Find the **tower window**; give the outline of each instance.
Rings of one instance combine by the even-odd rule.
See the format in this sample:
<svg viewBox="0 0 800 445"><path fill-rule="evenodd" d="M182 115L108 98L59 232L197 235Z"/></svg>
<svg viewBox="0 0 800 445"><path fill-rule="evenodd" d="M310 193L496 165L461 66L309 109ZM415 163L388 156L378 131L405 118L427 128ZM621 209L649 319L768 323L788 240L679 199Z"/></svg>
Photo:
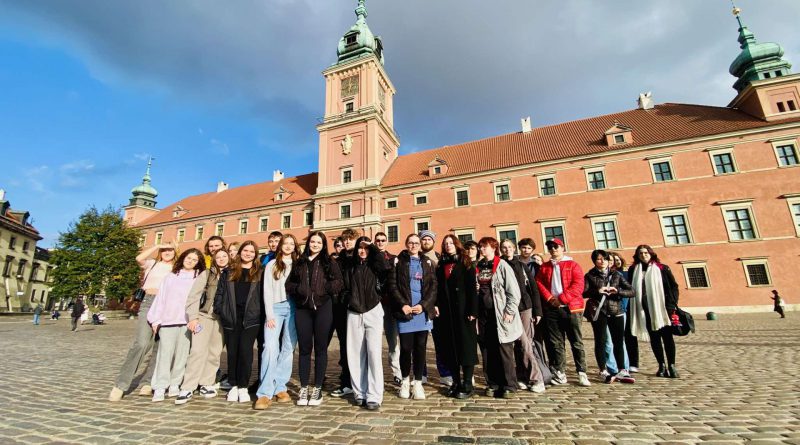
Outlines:
<svg viewBox="0 0 800 445"><path fill-rule="evenodd" d="M796 111L797 109L795 102L792 100L788 100L787 103L787 105L790 111Z"/></svg>
<svg viewBox="0 0 800 445"><path fill-rule="evenodd" d="M775 77L780 77L782 76L782 72L780 71L775 71Z"/></svg>
<svg viewBox="0 0 800 445"><path fill-rule="evenodd" d="M763 75L765 79L767 79L771 78L771 74L768 72L764 72Z"/></svg>
<svg viewBox="0 0 800 445"><path fill-rule="evenodd" d="M352 170L348 169L342 171L342 183L344 184L351 183L352 181Z"/></svg>
<svg viewBox="0 0 800 445"><path fill-rule="evenodd" d="M357 43L357 38L358 34L356 33L355 33L347 36L346 37L346 43L347 45L351 45Z"/></svg>
<svg viewBox="0 0 800 445"><path fill-rule="evenodd" d="M345 105L345 111L346 113L350 113L354 111L354 103L352 102L347 102Z"/></svg>
<svg viewBox="0 0 800 445"><path fill-rule="evenodd" d="M786 108L783 102L777 102L777 106L779 113L783 113L786 112Z"/></svg>

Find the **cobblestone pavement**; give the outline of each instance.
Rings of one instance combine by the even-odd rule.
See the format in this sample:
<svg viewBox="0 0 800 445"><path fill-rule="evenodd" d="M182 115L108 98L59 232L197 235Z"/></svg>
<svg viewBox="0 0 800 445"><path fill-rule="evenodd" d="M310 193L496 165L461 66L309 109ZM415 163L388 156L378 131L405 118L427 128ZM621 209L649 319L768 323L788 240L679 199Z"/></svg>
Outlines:
<svg viewBox="0 0 800 445"><path fill-rule="evenodd" d="M134 326L132 321L115 321L105 326L86 326L71 334L68 319L33 327L29 321L0 321L0 336L2 384L0 388L0 444L33 443L126 443L191 444L244 443L338 443L369 444L398 443L618 443L800 443L800 356L800 314L792 313L782 321L774 314L724 315L717 322L697 321L698 333L678 340L678 363L681 380L656 378L649 345L641 344L643 363L635 385L604 385L595 379L591 388L576 387L574 371L569 373L570 384L551 388L539 396L525 391L508 400L477 396L465 402L442 397L436 385L427 385L427 401L400 401L394 385L387 384L387 396L380 412L370 412L350 405L348 401L327 397L320 408L273 404L267 411L253 411L249 405L226 403L223 397L175 406L171 400L153 404L149 399L130 394L117 404L105 401L128 346ZM337 353L332 346L329 376L334 377ZM591 345L589 325L584 323L586 345ZM295 396L298 382L294 378L289 391ZM587 362L594 368L593 354L587 349Z"/></svg>

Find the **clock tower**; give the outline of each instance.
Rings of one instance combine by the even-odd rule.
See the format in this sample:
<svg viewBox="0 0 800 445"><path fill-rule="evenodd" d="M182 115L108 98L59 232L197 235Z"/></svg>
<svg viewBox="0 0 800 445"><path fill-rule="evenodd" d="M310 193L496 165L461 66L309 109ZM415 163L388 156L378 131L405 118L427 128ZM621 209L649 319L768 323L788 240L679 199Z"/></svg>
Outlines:
<svg viewBox="0 0 800 445"><path fill-rule="evenodd" d="M318 186L315 197L314 228L318 230L340 230L347 227L362 228L370 236L380 228L380 198L378 189L383 177L398 154L399 140L393 128L393 98L396 91L385 70L382 40L371 32L366 22L367 12L364 0L359 0L356 11L357 21L340 39L337 50L338 61L323 72L326 84L325 111L323 122L316 127L319 133L319 169Z"/></svg>

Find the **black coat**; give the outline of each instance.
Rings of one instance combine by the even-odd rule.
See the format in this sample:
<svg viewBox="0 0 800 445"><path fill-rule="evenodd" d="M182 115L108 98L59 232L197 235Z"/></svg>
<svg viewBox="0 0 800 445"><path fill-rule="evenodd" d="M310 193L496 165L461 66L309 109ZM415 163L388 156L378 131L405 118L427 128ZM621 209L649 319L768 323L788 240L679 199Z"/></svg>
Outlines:
<svg viewBox="0 0 800 445"><path fill-rule="evenodd" d="M384 260L384 255L371 243L368 248L368 255L366 260L362 260L356 255L344 258L345 268L342 269L343 282L344 286L341 301L347 304L348 309L356 313L365 313L377 306L381 301L381 294L379 290L379 281L393 265Z"/></svg>
<svg viewBox="0 0 800 445"><path fill-rule="evenodd" d="M436 305L439 309L440 316L434 320L434 335L438 336L437 341L439 347L437 351L448 367L477 365L478 361L477 350L477 333L475 320L469 321L468 317L478 318L478 297L476 287L476 275L474 269L466 267L461 261L457 261L447 256L443 256L436 269L437 285L437 301ZM446 278L445 269L448 264L454 264L450 277ZM452 372L459 372L456 368Z"/></svg>
<svg viewBox="0 0 800 445"><path fill-rule="evenodd" d="M237 326L237 312L235 282L229 280L230 274L230 270L224 270L219 279L213 305L215 314L219 317L220 323L225 330L234 330ZM250 283L250 287L245 305L245 311L243 315L242 327L245 329L260 325L264 322L265 314L263 296L263 269L259 277Z"/></svg>
<svg viewBox="0 0 800 445"><path fill-rule="evenodd" d="M535 276L529 267L516 258L510 260L503 258L512 268L515 274L521 293L521 300L518 308L520 312L525 310L532 309L532 316L543 316L542 312L541 299L535 279Z"/></svg>
<svg viewBox="0 0 800 445"><path fill-rule="evenodd" d="M670 268L664 264L660 264L661 270L662 284L664 292L665 304L666 309L670 313L678 307L679 293L679 287ZM635 267L635 264L628 269L628 275L632 281L633 279ZM655 263L651 263L648 267L659 267Z"/></svg>
<svg viewBox="0 0 800 445"><path fill-rule="evenodd" d="M395 264L392 272L389 273L388 279L388 283L392 297L392 312L395 318L402 320L410 320L413 316L402 313L402 307L406 305L411 306L410 276L409 273L410 254L404 250L395 259ZM420 304L431 321L435 316L436 295L437 287L436 273L431 260L421 255L421 263L423 272L422 287L422 298Z"/></svg>
<svg viewBox="0 0 800 445"><path fill-rule="evenodd" d="M631 286L623 276L615 271L610 271L608 277L604 278L602 273L595 267L585 274L585 288L583 293L583 297L588 299L586 306L587 315L592 318L603 296L599 291L600 288L608 286L616 288L618 292L613 295L607 295L604 303L601 309L601 313L611 316L619 316L625 313L622 308L622 299L634 297L634 292Z"/></svg>
<svg viewBox="0 0 800 445"><path fill-rule="evenodd" d="M326 261L319 254L312 262L305 257L301 257L293 266L286 283L287 295L294 300L298 308L315 309L342 292L343 284L342 276L337 262L333 260Z"/></svg>

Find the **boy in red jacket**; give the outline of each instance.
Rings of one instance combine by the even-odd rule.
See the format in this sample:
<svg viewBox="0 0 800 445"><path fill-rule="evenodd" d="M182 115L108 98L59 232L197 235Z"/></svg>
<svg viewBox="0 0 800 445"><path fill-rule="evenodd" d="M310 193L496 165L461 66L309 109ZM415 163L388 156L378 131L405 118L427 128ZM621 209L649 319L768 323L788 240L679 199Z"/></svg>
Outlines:
<svg viewBox="0 0 800 445"><path fill-rule="evenodd" d="M565 336L569 340L578 375L578 383L582 386L591 386L586 373L585 356L581 332L581 320L584 309L584 301L582 295L584 288L584 274L579 265L570 257L566 256L563 241L557 238L546 241L546 246L551 256L550 260L541 266L536 276L537 285L543 301L544 323L546 334L546 347L553 373L552 384L566 384L565 363Z"/></svg>

